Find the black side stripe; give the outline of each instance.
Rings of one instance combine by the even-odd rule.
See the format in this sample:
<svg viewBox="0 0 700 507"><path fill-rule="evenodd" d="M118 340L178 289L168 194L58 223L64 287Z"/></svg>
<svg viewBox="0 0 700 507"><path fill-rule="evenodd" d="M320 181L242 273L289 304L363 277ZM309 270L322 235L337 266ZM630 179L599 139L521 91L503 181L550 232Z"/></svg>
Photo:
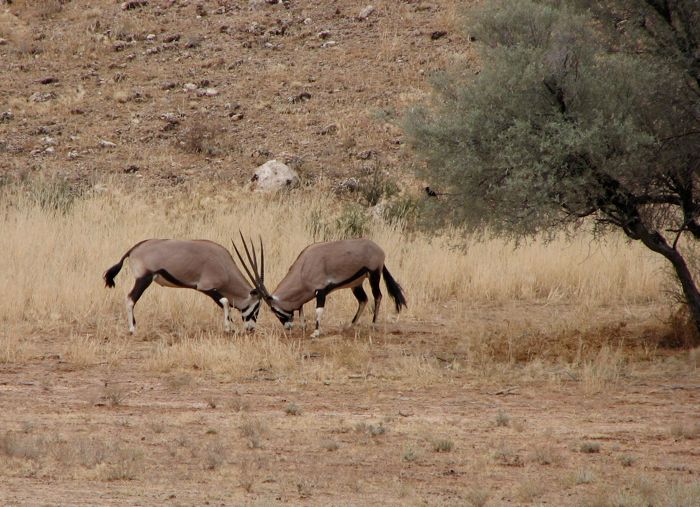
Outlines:
<svg viewBox="0 0 700 507"><path fill-rule="evenodd" d="M163 268L154 272L154 274L161 276L170 283L179 287L186 288L196 289L196 286L186 284L180 281Z"/></svg>
<svg viewBox="0 0 700 507"><path fill-rule="evenodd" d="M349 278L341 282L336 283L332 283L320 290L327 294L339 287L346 285L364 276L369 273L369 269L365 267L360 270Z"/></svg>

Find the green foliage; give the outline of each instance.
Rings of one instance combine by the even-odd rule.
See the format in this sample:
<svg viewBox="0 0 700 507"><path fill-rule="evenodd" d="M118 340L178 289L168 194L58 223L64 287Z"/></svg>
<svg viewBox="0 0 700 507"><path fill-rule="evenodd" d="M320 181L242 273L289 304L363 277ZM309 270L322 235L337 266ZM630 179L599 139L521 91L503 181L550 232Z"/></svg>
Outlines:
<svg viewBox="0 0 700 507"><path fill-rule="evenodd" d="M673 150L664 151L664 139L691 132L699 119L687 114L695 95L688 91L687 73L673 61L651 55L619 51L622 41L608 46L589 15L550 3L525 0L518 2L488 2L469 19L470 31L483 43L482 54L485 67L477 74L461 68L435 79L435 102L411 110L405 125L415 148L427 163L420 175L458 195L454 202L460 219L473 224L490 226L514 235L537 233L592 214L618 225L625 221L615 203L615 190L621 188L635 196L668 191L654 176L684 169L692 153L689 145L674 143ZM611 13L601 25L611 27ZM694 144L700 141L698 135L690 135ZM684 101L686 107L671 107Z"/></svg>
<svg viewBox="0 0 700 507"><path fill-rule="evenodd" d="M375 168L369 176L361 180L358 188L362 202L367 206L375 206L383 199L388 199L395 195L399 192L399 188L396 182L391 178L380 168Z"/></svg>
<svg viewBox="0 0 700 507"><path fill-rule="evenodd" d="M700 239L700 49L700 17L691 0L673 2L612 0L604 2L518 1L482 2L467 21L467 30L480 42L482 69L456 68L435 78L433 100L408 111L404 124L411 143L425 163L417 168L419 175L454 196L443 201L444 215L468 225L517 238L540 233L551 234L580 223L586 216L594 219L599 229L615 227L671 261L697 325L700 329L700 295L676 243L684 231ZM576 10L575 3L585 4L588 10Z"/></svg>
<svg viewBox="0 0 700 507"><path fill-rule="evenodd" d="M365 236L369 230L370 220L366 210L361 206L353 203L344 207L341 213L335 220L335 230L339 238L357 238Z"/></svg>

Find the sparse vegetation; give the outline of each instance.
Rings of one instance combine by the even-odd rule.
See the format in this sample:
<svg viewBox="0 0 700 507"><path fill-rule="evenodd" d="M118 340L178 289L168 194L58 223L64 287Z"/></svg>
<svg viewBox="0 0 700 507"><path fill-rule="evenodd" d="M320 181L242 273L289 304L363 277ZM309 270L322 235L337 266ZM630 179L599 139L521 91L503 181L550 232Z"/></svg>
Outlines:
<svg viewBox="0 0 700 507"><path fill-rule="evenodd" d="M432 440L432 450L439 453L444 452L451 452L454 448L454 443L452 440L445 438L439 438Z"/></svg>
<svg viewBox="0 0 700 507"><path fill-rule="evenodd" d="M510 418L504 411L500 410L499 410L496 416L495 422L497 427L506 427L510 425Z"/></svg>
<svg viewBox="0 0 700 507"><path fill-rule="evenodd" d="M293 416L297 416L301 414L301 410L298 405L297 406L294 402L288 404L285 408L285 413L288 415Z"/></svg>
<svg viewBox="0 0 700 507"><path fill-rule="evenodd" d="M582 442L579 448L580 452L585 453L599 453L601 449L600 443L596 442L584 441L586 442Z"/></svg>
<svg viewBox="0 0 700 507"><path fill-rule="evenodd" d="M66 1L0 0L0 355L0 504L152 504L273 506L282 503L405 505L578 504L599 489L600 505L647 505L698 506L691 415L700 353L668 350L695 343L681 337L688 316L669 321L661 259L613 231L596 244L587 222L567 236L537 236L515 248L490 230L476 235L454 223L445 209L462 198L436 179L417 180L399 169L417 165L393 114L420 99L444 69L462 67L468 80L483 73L486 62L473 51L483 40L462 33L463 13L485 2L442 0L366 3L347 1ZM362 234L386 249L388 266L406 291L410 307L398 317L384 297L377 324L371 326L372 295L358 326L346 328L358 304L349 290L328 297L322 338L311 341L298 329L284 332L267 306L261 309L255 333L244 333L236 310L234 333L222 334L220 309L200 293L151 287L138 305L138 335L126 334L124 297L132 285L128 260L113 292L104 289L100 274L138 240L150 237L203 238L228 246L238 230L265 243L267 277L272 286L309 242ZM298 171L302 185L279 194L254 193L253 169L274 157ZM628 18L624 12L615 31L638 25L654 31L653 17ZM578 452L581 437L603 441L604 456ZM631 450L644 464L624 469L620 455ZM312 302L305 307L308 336L315 315ZM559 462L562 441L574 446ZM624 478L622 494L609 477Z"/></svg>

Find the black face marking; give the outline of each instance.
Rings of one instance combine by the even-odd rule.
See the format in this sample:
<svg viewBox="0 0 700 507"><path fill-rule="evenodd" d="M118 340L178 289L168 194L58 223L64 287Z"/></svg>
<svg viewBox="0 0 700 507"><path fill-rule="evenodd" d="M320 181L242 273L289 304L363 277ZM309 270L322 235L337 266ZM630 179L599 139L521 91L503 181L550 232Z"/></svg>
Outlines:
<svg viewBox="0 0 700 507"><path fill-rule="evenodd" d="M253 322L257 322L257 319L260 308L260 302L259 300L241 311L243 321L248 321L252 320ZM249 311L250 307L254 307L250 312Z"/></svg>
<svg viewBox="0 0 700 507"><path fill-rule="evenodd" d="M293 318L293 312L287 312L281 309L271 306L271 308L273 312L278 318L282 324L286 324L287 322L291 322Z"/></svg>
<svg viewBox="0 0 700 507"><path fill-rule="evenodd" d="M224 297L218 290L214 289L208 289L210 290L200 291L204 294L210 297L219 307L223 307L222 303L219 301Z"/></svg>

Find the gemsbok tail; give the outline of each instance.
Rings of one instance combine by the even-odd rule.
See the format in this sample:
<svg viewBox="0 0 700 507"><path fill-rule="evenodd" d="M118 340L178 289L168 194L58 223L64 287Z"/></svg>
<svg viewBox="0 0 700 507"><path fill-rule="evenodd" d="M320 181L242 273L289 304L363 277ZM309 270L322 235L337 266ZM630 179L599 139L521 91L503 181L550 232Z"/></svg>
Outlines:
<svg viewBox="0 0 700 507"><path fill-rule="evenodd" d="M111 288L115 287L114 279L120 271L123 265L124 260L128 257L135 248L147 240L145 240L136 244L129 249L121 258L118 263L114 265L108 269L104 272L103 277L106 287Z"/></svg>
<svg viewBox="0 0 700 507"><path fill-rule="evenodd" d="M392 298L394 300L397 312L400 312L402 307L407 307L407 303L403 291L402 287L397 283L390 273L388 269L384 266L382 271L384 280L389 294Z"/></svg>

